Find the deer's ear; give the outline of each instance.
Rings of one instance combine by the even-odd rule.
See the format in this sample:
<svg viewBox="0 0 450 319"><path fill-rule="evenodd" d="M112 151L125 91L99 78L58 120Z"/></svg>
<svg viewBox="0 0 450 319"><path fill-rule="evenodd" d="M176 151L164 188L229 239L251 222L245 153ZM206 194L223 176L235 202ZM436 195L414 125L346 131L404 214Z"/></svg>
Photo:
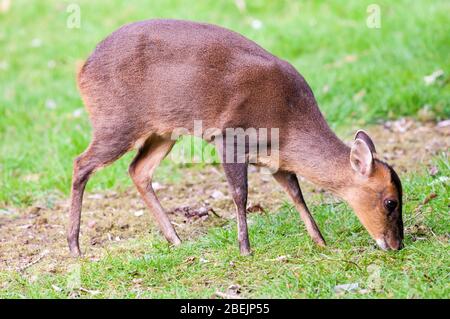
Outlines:
<svg viewBox="0 0 450 319"><path fill-rule="evenodd" d="M355 135L355 140L358 139L360 139L364 141L367 145L372 153L376 153L375 145L369 135L363 130L358 130Z"/></svg>
<svg viewBox="0 0 450 319"><path fill-rule="evenodd" d="M374 165L373 160L373 155L369 147L366 142L362 139L357 138L354 142L350 154L350 163L354 171L355 171L364 176L368 177L372 174Z"/></svg>

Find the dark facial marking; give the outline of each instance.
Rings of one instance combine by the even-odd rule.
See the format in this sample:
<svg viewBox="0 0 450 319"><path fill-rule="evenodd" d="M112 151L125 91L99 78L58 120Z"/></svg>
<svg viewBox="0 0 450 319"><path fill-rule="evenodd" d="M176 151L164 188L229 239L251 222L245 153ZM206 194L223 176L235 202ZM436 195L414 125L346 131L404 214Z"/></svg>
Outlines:
<svg viewBox="0 0 450 319"><path fill-rule="evenodd" d="M403 239L403 231L402 210L402 187L401 182L399 177L392 167L386 163L382 162L388 169L390 173L391 179L391 181L394 185L397 190L398 194L398 203L397 207L398 213L398 217L399 217L397 221L401 236Z"/></svg>
<svg viewBox="0 0 450 319"><path fill-rule="evenodd" d="M391 178L391 182L393 183L396 188L398 192L399 208L401 214L402 202L402 187L401 182L397 174L392 167L387 164L385 164L389 170L390 172Z"/></svg>

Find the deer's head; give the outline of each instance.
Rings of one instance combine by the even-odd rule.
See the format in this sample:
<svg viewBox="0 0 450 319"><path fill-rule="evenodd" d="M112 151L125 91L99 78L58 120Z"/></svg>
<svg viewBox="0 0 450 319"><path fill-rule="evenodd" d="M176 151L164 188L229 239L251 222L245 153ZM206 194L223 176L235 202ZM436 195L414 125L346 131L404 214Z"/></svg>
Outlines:
<svg viewBox="0 0 450 319"><path fill-rule="evenodd" d="M384 250L398 250L402 248L403 232L402 209L402 188L400 180L398 176L391 166L375 158L374 155L376 153L374 144L369 136L363 131L358 131L351 149L350 156L350 163L352 170L352 186L346 190L344 197L349 204L353 209L363 225L375 240L380 248Z"/></svg>

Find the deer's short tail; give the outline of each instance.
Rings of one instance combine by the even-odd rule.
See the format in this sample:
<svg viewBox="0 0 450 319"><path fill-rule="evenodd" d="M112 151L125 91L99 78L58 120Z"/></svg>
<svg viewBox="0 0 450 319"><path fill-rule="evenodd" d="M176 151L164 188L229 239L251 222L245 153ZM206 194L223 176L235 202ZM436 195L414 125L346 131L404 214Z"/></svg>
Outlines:
<svg viewBox="0 0 450 319"><path fill-rule="evenodd" d="M87 60L78 60L76 63L76 79L77 87L83 101L86 110L90 117L91 117L92 113L91 104L89 101L88 94L86 94L85 85L82 85L82 80L83 74L85 70L87 62Z"/></svg>
<svg viewBox="0 0 450 319"><path fill-rule="evenodd" d="M80 77L86 61L82 60L77 60L76 63L76 80L78 88L79 89L80 89L79 85L80 81Z"/></svg>

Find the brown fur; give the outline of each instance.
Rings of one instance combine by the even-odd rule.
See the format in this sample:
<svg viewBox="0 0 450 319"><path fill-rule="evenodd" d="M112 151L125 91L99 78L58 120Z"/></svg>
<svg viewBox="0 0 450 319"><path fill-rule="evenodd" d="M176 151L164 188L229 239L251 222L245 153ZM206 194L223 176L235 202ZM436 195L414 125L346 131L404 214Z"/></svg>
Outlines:
<svg viewBox="0 0 450 319"><path fill-rule="evenodd" d="M388 217L383 206L383 199L388 198L399 200L399 193L397 187L391 180L391 173L388 167L383 163L379 161L375 161L375 168L370 179L357 182L354 187L349 190L346 199L351 205L357 214L362 223L366 228L373 238L379 238L384 237L385 233L395 231L397 225L391 222Z"/></svg>
<svg viewBox="0 0 450 319"><path fill-rule="evenodd" d="M142 146L130 168L130 173L139 191L158 222L165 237L175 245L180 242L151 187L152 172L174 144L167 137L176 127L185 127L192 134L194 120L203 120L203 129L216 128L223 131L227 128L280 128L280 171L274 176L292 197L310 234L318 244L325 243L303 200L296 176L301 175L347 199L354 207L358 215L371 234L382 232L384 223L371 212L380 210L371 202L379 197L381 191L394 192L388 185L393 185L384 170L376 165L374 175L364 182L352 169L349 160L350 148L340 141L330 129L318 108L312 92L305 80L290 64L274 56L253 42L236 33L214 25L176 20L151 20L129 24L117 30L99 44L79 72L78 85L84 102L89 112L93 130L92 140L87 150L75 160L68 241L73 254L79 255L78 236L82 197L85 184L93 171L114 161L137 145ZM224 167L237 208L240 246L243 254L250 253L245 215L247 187L246 165L231 164ZM370 203L357 197L371 198ZM351 196L347 196L349 189L355 189ZM267 162L259 164L270 166Z"/></svg>

